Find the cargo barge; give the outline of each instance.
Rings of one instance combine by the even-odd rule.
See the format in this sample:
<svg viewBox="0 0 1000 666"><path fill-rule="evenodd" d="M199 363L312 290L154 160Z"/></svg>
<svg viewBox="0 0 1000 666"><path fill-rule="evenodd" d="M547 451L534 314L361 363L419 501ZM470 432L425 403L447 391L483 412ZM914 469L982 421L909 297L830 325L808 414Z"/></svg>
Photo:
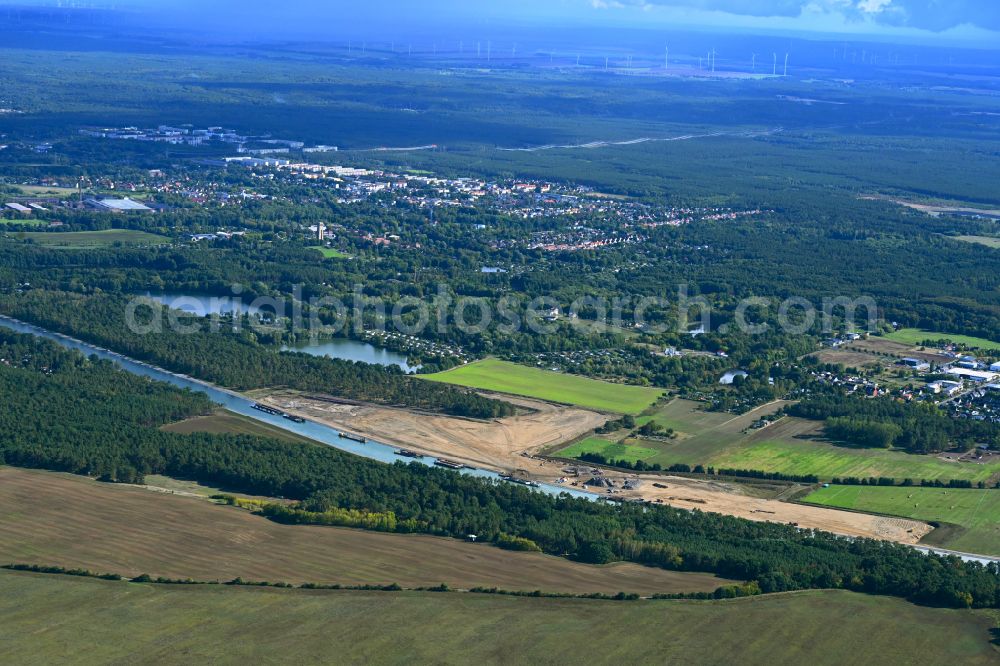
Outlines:
<svg viewBox="0 0 1000 666"><path fill-rule="evenodd" d="M533 488L539 487L538 483L533 481L516 477L512 475L506 474L501 474L500 478L505 481L522 485Z"/></svg>

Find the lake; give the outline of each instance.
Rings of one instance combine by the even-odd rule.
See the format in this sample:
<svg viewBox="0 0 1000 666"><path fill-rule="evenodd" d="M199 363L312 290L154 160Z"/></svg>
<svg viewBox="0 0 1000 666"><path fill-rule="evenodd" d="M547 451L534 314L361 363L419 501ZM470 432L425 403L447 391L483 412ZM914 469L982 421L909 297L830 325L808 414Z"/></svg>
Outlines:
<svg viewBox="0 0 1000 666"><path fill-rule="evenodd" d="M273 314L274 308L269 306L259 307L251 306L253 299L249 302L245 302L238 297L226 297L183 294L154 294L147 291L143 296L174 309L203 317L213 314L218 315L227 315L238 311L243 314L259 314L263 311L268 314Z"/></svg>
<svg viewBox="0 0 1000 666"><path fill-rule="evenodd" d="M300 423L253 408L254 401L236 392L188 376L177 374L106 349L8 317L0 314L0 326L21 333L26 333L54 341L67 348L78 350L86 355L94 355L113 362L128 372L171 384L179 388L205 393L214 402L233 412L302 436L344 451L382 462L400 462L432 466L436 459L430 456L414 459L397 454L397 446L382 443L371 437L364 443L340 437L340 431L330 426L309 420ZM534 490L557 496L566 494L576 497L604 502L604 498L580 490L545 484L541 484ZM474 468L463 468L459 473L498 481L501 477L495 472Z"/></svg>
<svg viewBox="0 0 1000 666"><path fill-rule="evenodd" d="M342 338L336 338L313 343L308 341L282 346L281 351L293 351L306 353L315 356L326 356L331 358L354 361L358 361L386 366L394 365L401 368L405 372L410 373L420 369L419 365L411 366L408 362L406 355L395 352L366 343Z"/></svg>
<svg viewBox="0 0 1000 666"><path fill-rule="evenodd" d="M410 365L406 355L398 353L366 343L348 339L338 338L320 341L313 343L309 341L299 342L281 347L281 351L295 351L312 355L352 361L358 361L386 366L397 366L407 373L414 372L419 369L419 365ZM243 314L259 315L263 313L266 317L275 313L275 307L262 301L255 304L253 299L246 301L238 297L224 297L173 293L163 294L155 294L148 292L143 295L168 307L202 317L213 315L229 315L237 311ZM291 304L288 302L286 312L279 312L278 315L290 315Z"/></svg>

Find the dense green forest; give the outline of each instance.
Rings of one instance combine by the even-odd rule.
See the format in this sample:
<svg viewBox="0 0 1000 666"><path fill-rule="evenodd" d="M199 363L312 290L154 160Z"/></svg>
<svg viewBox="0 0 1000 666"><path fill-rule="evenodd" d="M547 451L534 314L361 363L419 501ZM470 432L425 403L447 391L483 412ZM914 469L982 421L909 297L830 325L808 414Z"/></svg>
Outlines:
<svg viewBox="0 0 1000 666"><path fill-rule="evenodd" d="M913 453L933 453L955 448L966 450L978 444L985 444L1000 449L1000 424L977 420L953 418L933 404L901 402L891 397L864 399L830 390L823 394L815 395L788 407L787 411L792 415L825 422L825 433L833 439L857 446L886 448L897 447Z"/></svg>
<svg viewBox="0 0 1000 666"><path fill-rule="evenodd" d="M177 372L239 390L280 386L296 389L328 392L343 398L436 410L455 415L483 418L492 418L513 413L514 407L505 402L484 398L472 391L413 379L394 366L382 366L277 350L257 343L255 334L248 325L236 332L231 324L214 331L211 321L179 315L190 328L187 332L176 330L166 323L155 332L132 331L126 320L128 298L112 296L86 296L52 292L37 292L26 298L20 294L0 298L0 310L7 314L65 334L69 334ZM157 305L136 310L140 325L147 325L163 307Z"/></svg>
<svg viewBox="0 0 1000 666"><path fill-rule="evenodd" d="M159 168L196 187L212 184L260 194L235 205L198 205L177 195L156 195L172 208L155 216L120 216L90 212L51 211L36 217L63 223L66 230L130 226L183 238L183 233L240 227L261 235L202 248L81 252L45 251L17 241L18 225L11 226L0 274L45 286L116 291L159 289L226 295L236 281L250 294L287 295L295 284L305 285L305 294L347 295L359 283L369 297L432 296L441 281L457 296L552 296L564 306L581 296L675 296L678 283L709 299L719 314L713 325L729 324L738 298L802 296L817 305L826 296L873 296L883 318L912 327L991 338L1000 327L1000 251L954 240L958 234L998 235L996 221L946 216L934 218L867 195L995 206L1000 172L992 142L1000 125L995 95L903 84L898 78L857 84L795 78L726 83L694 80L607 76L592 71L466 70L449 77L427 63L351 62L320 52L261 46L252 64L222 49L202 55L130 52L74 53L5 49L4 83L20 113L0 116L0 131L18 139L0 158L4 179L12 183L45 177L132 182ZM202 169L194 158L226 155L225 144L197 148L86 138L79 129L121 123L153 128L161 123L199 127L223 123L240 131L339 145L340 153L301 156L319 162L492 178L532 178L581 184L655 205L758 207L774 212L763 219L722 221L648 230L643 244L576 253L549 253L496 243L559 227L560 220L519 219L480 207L441 209L431 225L426 210L379 199L346 205L337 189L258 178L244 169ZM477 354L516 354L617 345L619 337L561 330L559 336L503 335L465 336L453 329L449 340ZM358 234L340 234L336 244L353 256L352 262L321 261L294 239L302 224L331 220ZM517 152L497 148L697 134L716 130L722 135L704 139L600 148L601 152L565 150ZM741 363L760 348L731 331L696 341L711 351L723 348ZM361 240L364 233L399 233L402 242L381 249ZM372 146L437 144L438 150L396 153L364 151ZM54 150L41 156L31 149L31 141L52 141ZM482 265L508 266L507 275L481 275ZM814 97L833 104L792 104L793 99ZM596 215L581 222L599 228L608 222ZM763 346L776 350L788 341L773 339ZM656 341L677 343L674 330Z"/></svg>
<svg viewBox="0 0 1000 666"><path fill-rule="evenodd" d="M135 482L150 473L167 474L243 492L301 500L301 513L283 516L298 523L334 509L394 516L392 521L378 519L369 526L460 537L473 532L488 541L509 542L512 537L526 539L547 553L598 563L625 560L684 570L708 571L757 583L763 592L810 588L839 588L905 597L920 602L953 606L1000 607L1000 568L926 554L902 545L866 539L853 540L789 526L658 506L621 505L538 493L516 485L488 481L415 463L385 465L322 446L284 443L247 436L166 433L154 426L206 409L205 398L120 371L108 362L92 360L30 336L0 332L0 381L5 399L0 405L0 462Z"/></svg>

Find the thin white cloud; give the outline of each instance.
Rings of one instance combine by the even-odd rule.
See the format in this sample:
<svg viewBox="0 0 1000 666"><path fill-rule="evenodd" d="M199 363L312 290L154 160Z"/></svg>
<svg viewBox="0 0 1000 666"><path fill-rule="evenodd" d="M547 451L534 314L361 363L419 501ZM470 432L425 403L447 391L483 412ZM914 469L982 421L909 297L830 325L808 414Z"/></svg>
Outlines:
<svg viewBox="0 0 1000 666"><path fill-rule="evenodd" d="M859 0L857 7L860 11L871 14L877 14L882 12L889 8L892 3L892 0Z"/></svg>
<svg viewBox="0 0 1000 666"><path fill-rule="evenodd" d="M595 0L608 7L650 8L654 7L677 14L692 16L705 13L737 17L762 18L794 18L828 15L833 23L838 19L849 22L869 21L886 26L940 32L963 26L975 26L988 30L1000 30L1000 0Z"/></svg>

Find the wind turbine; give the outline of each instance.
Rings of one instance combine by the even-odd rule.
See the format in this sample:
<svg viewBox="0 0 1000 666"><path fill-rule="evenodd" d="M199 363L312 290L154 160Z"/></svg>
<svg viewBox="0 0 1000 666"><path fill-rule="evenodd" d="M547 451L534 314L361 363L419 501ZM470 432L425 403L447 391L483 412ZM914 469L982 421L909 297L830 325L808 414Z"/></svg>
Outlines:
<svg viewBox="0 0 1000 666"><path fill-rule="evenodd" d="M753 53L752 56L752 71L755 72L756 70L756 62L757 54Z"/></svg>
<svg viewBox="0 0 1000 666"><path fill-rule="evenodd" d="M773 70L772 75L776 77L777 58L777 54L775 53L777 52L773 53Z"/></svg>
<svg viewBox="0 0 1000 666"><path fill-rule="evenodd" d="M788 73L788 67L789 53L786 52L785 56L784 67L784 76L787 77Z"/></svg>
<svg viewBox="0 0 1000 666"><path fill-rule="evenodd" d="M669 67L669 45L665 46L665 70L670 68Z"/></svg>

